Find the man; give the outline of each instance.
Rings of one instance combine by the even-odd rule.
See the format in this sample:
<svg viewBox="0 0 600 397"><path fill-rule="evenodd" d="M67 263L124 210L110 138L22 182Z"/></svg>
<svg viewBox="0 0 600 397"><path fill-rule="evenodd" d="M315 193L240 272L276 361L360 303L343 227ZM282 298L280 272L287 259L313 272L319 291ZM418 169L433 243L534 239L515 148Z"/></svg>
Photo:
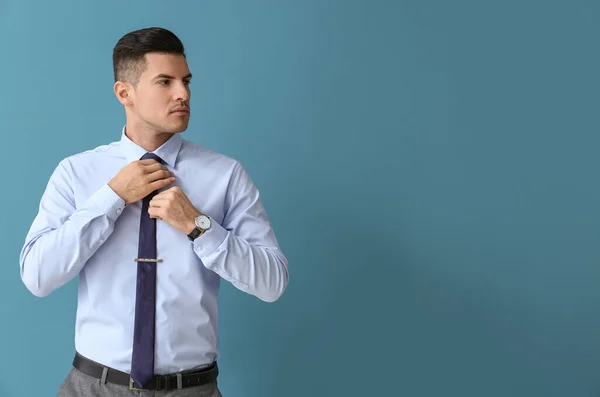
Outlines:
<svg viewBox="0 0 600 397"><path fill-rule="evenodd" d="M21 277L28 289L37 296L45 296L79 275L74 365L58 392L59 397L113 396L221 396L217 387L218 329L218 294L221 277L236 287L267 302L278 300L288 284L287 260L280 249L255 185L239 162L184 139L179 134L187 129L190 116L190 74L182 43L172 32L159 28L148 28L129 33L118 41L113 51L114 91L126 114L126 123L119 141L68 157L61 161L51 176L20 256Z"/></svg>

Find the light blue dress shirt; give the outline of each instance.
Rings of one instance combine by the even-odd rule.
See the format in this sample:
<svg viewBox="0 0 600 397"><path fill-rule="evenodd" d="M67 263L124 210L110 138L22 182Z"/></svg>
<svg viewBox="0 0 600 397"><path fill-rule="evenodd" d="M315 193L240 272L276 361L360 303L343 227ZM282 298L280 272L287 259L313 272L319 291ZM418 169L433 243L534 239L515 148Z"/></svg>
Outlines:
<svg viewBox="0 0 600 397"><path fill-rule="evenodd" d="M218 359L218 294L221 278L232 283L236 288L269 302L278 300L288 284L288 261L281 251L255 185L243 167L238 161L182 138L179 134L174 134L168 141L154 152L166 162L166 167L176 175L176 182L168 187L179 186L197 209L211 218L212 227L193 242L162 220L157 220L157 254L163 261L157 264L155 373L164 374L200 367ZM45 296L79 275L75 338L75 348L82 355L110 367L130 373L133 336L138 244L141 207L141 200L128 205L108 186L108 182L126 165L141 158L147 151L128 139L123 128L122 140L68 157L60 162L51 177L41 200L38 213L27 235L20 257L21 278L28 289L37 296Z"/></svg>

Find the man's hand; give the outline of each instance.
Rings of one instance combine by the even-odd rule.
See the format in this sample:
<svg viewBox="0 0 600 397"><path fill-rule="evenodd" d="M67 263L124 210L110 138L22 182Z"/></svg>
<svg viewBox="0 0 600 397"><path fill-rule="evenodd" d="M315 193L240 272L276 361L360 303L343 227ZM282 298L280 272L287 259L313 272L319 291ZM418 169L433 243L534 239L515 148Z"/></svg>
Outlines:
<svg viewBox="0 0 600 397"><path fill-rule="evenodd" d="M201 214L193 205L179 187L175 186L156 195L149 203L149 211L150 218L155 218L163 220L176 229L187 235L195 228L194 218Z"/></svg>
<svg viewBox="0 0 600 397"><path fill-rule="evenodd" d="M169 185L175 181L173 174L163 165L153 159L139 160L132 162L123 168L108 184L115 193L124 200L126 205L137 201L145 197L152 192Z"/></svg>

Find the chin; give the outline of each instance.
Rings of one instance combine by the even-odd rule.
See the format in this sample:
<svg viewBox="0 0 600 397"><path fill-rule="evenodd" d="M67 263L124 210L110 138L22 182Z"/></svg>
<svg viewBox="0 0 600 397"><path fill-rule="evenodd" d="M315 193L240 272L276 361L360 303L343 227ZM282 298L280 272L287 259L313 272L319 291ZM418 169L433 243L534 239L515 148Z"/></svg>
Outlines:
<svg viewBox="0 0 600 397"><path fill-rule="evenodd" d="M187 129L188 125L187 121L186 123L183 123L175 125L171 125L166 128L165 127L165 132L175 133L179 133L183 132Z"/></svg>

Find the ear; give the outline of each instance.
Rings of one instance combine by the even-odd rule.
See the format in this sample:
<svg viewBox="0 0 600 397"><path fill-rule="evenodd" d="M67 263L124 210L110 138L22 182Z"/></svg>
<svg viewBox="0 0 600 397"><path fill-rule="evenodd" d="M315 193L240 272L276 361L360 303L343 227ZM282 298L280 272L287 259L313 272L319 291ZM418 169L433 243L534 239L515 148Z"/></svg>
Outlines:
<svg viewBox="0 0 600 397"><path fill-rule="evenodd" d="M121 81L117 81L114 85L114 92L117 98L122 105L127 106L131 106L133 103L133 88L131 84L126 82Z"/></svg>

